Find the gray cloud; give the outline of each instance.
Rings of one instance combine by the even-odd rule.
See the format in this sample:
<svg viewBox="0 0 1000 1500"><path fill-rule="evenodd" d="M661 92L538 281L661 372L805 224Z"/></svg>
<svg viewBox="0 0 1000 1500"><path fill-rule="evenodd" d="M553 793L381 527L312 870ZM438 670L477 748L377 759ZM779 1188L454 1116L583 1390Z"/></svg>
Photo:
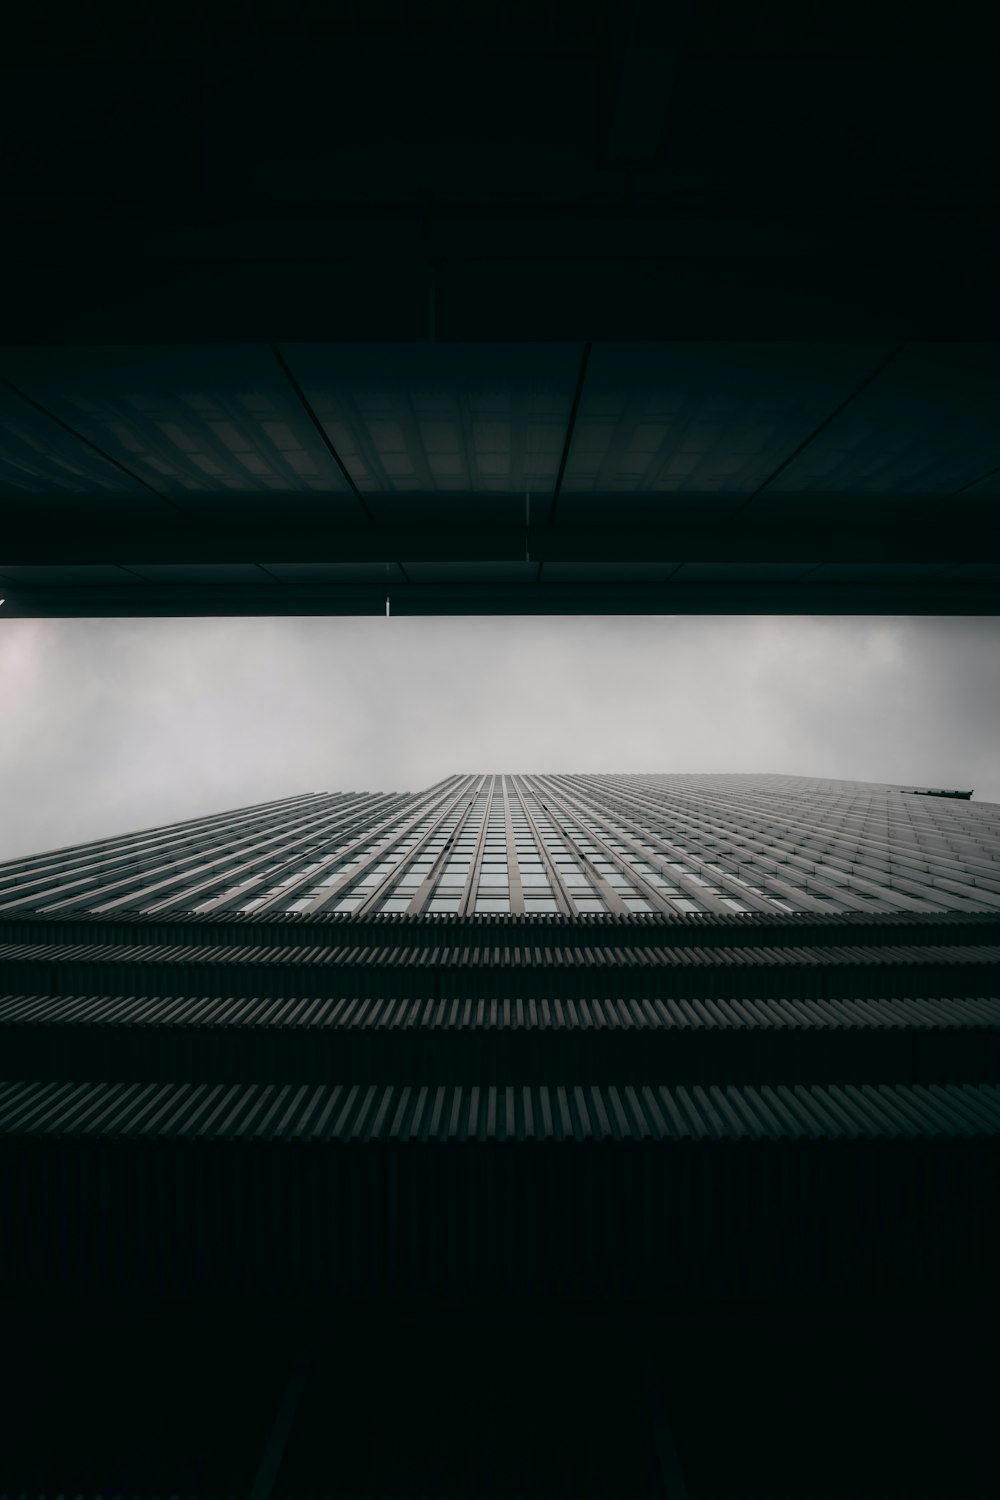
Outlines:
<svg viewBox="0 0 1000 1500"><path fill-rule="evenodd" d="M1000 619L680 617L0 621L0 859L309 790L415 790L456 771L770 771L975 788L977 800L1000 801Z"/></svg>

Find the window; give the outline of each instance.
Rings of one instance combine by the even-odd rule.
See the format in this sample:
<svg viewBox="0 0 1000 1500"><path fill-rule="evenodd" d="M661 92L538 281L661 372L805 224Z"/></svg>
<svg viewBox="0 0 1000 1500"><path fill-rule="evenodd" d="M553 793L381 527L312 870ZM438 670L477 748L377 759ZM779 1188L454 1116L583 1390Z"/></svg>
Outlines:
<svg viewBox="0 0 1000 1500"><path fill-rule="evenodd" d="M461 903L460 898L442 897L435 897L428 903L427 910L433 913L456 913L459 909Z"/></svg>
<svg viewBox="0 0 1000 1500"><path fill-rule="evenodd" d="M524 903L525 911L530 913L539 912L558 912L559 908L555 899L533 896L525 898Z"/></svg>
<svg viewBox="0 0 1000 1500"><path fill-rule="evenodd" d="M652 910L650 903L641 897L631 898L627 897L622 899L624 900L624 904L629 910L637 912L647 912Z"/></svg>
<svg viewBox="0 0 1000 1500"><path fill-rule="evenodd" d="M509 899L492 896L485 897L477 896L475 907L475 912L502 912L506 913L510 911L510 904Z"/></svg>
<svg viewBox="0 0 1000 1500"><path fill-rule="evenodd" d="M334 910L339 911L352 911L358 907L362 902L365 897L359 896L348 896L340 899L335 905Z"/></svg>
<svg viewBox="0 0 1000 1500"><path fill-rule="evenodd" d="M381 904L380 910L386 912L401 912L406 911L410 904L411 897L407 896L403 897L396 896L385 899Z"/></svg>
<svg viewBox="0 0 1000 1500"><path fill-rule="evenodd" d="M599 898L594 898L574 896L573 899L577 909L581 912L604 912L606 909L603 902Z"/></svg>
<svg viewBox="0 0 1000 1500"><path fill-rule="evenodd" d="M505 868L503 873L496 873L492 871L481 873L479 883L481 887L493 887L506 888L508 885L508 876Z"/></svg>

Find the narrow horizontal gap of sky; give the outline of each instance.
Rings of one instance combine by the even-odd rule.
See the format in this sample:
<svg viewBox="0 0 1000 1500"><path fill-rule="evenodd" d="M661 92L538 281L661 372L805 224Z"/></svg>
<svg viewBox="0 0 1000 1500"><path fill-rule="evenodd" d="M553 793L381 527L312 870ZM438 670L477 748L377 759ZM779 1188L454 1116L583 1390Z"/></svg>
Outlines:
<svg viewBox="0 0 1000 1500"><path fill-rule="evenodd" d="M456 771L658 772L769 771L975 790L975 800L1000 802L1000 618L621 617L8 620L0 623L0 859L309 791L418 790Z"/></svg>

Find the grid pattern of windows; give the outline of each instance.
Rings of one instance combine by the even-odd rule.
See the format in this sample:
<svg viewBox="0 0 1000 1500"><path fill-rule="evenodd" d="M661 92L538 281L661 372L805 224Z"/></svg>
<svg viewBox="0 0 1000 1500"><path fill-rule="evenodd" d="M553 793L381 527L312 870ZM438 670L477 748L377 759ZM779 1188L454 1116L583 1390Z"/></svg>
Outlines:
<svg viewBox="0 0 1000 1500"><path fill-rule="evenodd" d="M525 913L599 914L718 912L997 911L1000 907L1000 807L946 796L903 795L918 789L777 775L565 775L456 775L423 792L402 794L311 794L0 864L0 910L184 912Z"/></svg>

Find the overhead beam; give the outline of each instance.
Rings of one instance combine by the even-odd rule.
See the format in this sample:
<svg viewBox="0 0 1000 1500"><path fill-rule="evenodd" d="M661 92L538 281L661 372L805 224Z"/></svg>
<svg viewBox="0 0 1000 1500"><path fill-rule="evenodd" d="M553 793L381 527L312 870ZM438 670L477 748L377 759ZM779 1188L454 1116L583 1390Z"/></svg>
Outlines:
<svg viewBox="0 0 1000 1500"><path fill-rule="evenodd" d="M291 260L322 265L377 261L401 264L409 261L502 259L564 261L582 253L599 260L616 257L835 257L913 262L949 257L996 256L1000 251L1000 221L987 209L935 211L819 208L796 212L762 208L752 216L737 205L730 211L703 212L671 203L624 207L619 203L467 205L439 201L416 212L410 204L343 204L335 215L207 214L159 207L156 216L109 212L0 212L0 259L25 271L63 266L146 265L151 272L170 264L285 263Z"/></svg>
<svg viewBox="0 0 1000 1500"><path fill-rule="evenodd" d="M385 564L400 559L413 562L514 563L530 562L813 563L916 564L939 567L1000 561L1000 519L967 517L964 525L926 520L927 496L917 501L894 500L901 521L895 525L761 525L698 527L627 524L471 526L432 523L419 526L317 527L278 525L182 526L138 529L75 524L31 527L4 525L0 580L5 579L4 567L241 563ZM613 517L615 496L603 500ZM796 497L783 497L793 509ZM802 499L803 509L817 500ZM837 500L823 500L832 509Z"/></svg>
<svg viewBox="0 0 1000 1500"><path fill-rule="evenodd" d="M539 250L525 224L519 249L486 248L479 254L442 251L435 259L435 341L500 341L673 340L947 339L990 342L1000 338L1000 290L993 251L952 254L725 253L636 248L631 223L614 225L609 249L598 254L583 222L572 225L572 246L561 255ZM400 256L388 225L379 251L362 257L345 232L327 257L286 250L257 260L238 255L191 259L151 254L66 261L60 253L27 260L0 252L0 270L19 295L5 308L3 338L8 345L130 345L156 343L426 342L428 331L427 251Z"/></svg>
<svg viewBox="0 0 1000 1500"><path fill-rule="evenodd" d="M0 623L16 618L313 616L338 615L386 617L389 599L391 619L405 614L422 616L766 614L771 615L925 615L1000 616L1000 583L954 583L932 580L915 583L811 583L807 580L800 583L740 582L668 582L657 584L608 583L495 585L486 583L366 585L199 585L131 584L122 586L3 588Z"/></svg>

